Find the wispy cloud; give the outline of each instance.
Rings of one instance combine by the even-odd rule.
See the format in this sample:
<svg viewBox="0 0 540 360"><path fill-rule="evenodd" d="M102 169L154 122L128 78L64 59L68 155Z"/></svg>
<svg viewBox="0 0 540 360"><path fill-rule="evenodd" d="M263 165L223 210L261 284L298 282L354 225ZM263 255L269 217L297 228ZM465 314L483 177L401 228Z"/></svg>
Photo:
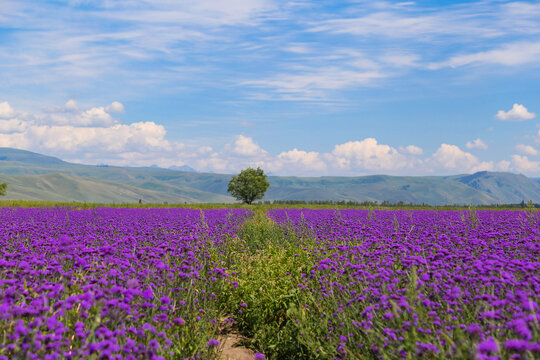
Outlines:
<svg viewBox="0 0 540 360"><path fill-rule="evenodd" d="M494 64L508 66L513 66L534 63L540 63L540 42L517 42L504 45L495 49L463 55L454 56L447 60L441 62L431 63L428 67L433 70L439 69L445 67L455 67L478 64Z"/></svg>
<svg viewBox="0 0 540 360"><path fill-rule="evenodd" d="M369 84L373 80L386 76L376 71L357 71L350 69L344 69L336 67L330 67L321 69L309 69L292 73L284 73L276 75L266 80L260 80L244 81L244 85L256 88L264 88L267 95L267 99L284 100L333 100L330 96L329 92L333 90L339 90L356 86Z"/></svg>
<svg viewBox="0 0 540 360"><path fill-rule="evenodd" d="M485 1L476 1L439 7L435 6L423 7L416 3L410 2L405 6L397 4L378 2L354 2L341 14L332 14L329 18L310 22L309 31L365 36L373 36L402 39L409 38L415 41L436 41L444 36L447 41L469 42L479 38L493 38L511 34L535 34L540 33L540 29L537 19L540 12L538 3L514 2L509 3Z"/></svg>
<svg viewBox="0 0 540 360"><path fill-rule="evenodd" d="M336 34L348 34L362 36L382 36L390 38L413 38L420 41L432 41L436 36L445 35L462 35L474 33L477 36L496 36L501 34L499 30L489 27L481 26L480 22L473 17L462 15L454 11L441 14L428 14L416 15L401 11L390 12L385 10L384 12L376 12L365 16L348 18L334 19L327 20L314 24L310 31L317 32L330 32Z"/></svg>
<svg viewBox="0 0 540 360"><path fill-rule="evenodd" d="M323 5L298 2L286 4L271 0L192 0L177 2L168 0L142 1L48 2L35 3L7 1L3 5L1 21L4 27L12 29L0 47L2 62L0 73L6 86L19 86L38 84L64 89L66 93L73 92L73 82L80 88L95 88L98 82L153 86L154 89L166 89L181 81L186 86L181 89L219 87L240 89L236 93L253 101L268 99L308 101L330 99L339 92L341 102L345 100L342 91L378 84L383 78L404 76L409 69L428 67L433 70L472 64L499 64L511 66L534 63L540 58L540 43L530 39L540 33L538 4L477 2L443 7L423 7L413 2L398 4L386 2L345 2L343 7L331 9ZM485 49L478 51L474 41L481 38L486 41ZM520 40L503 44L509 34L515 35ZM299 71L296 67L300 64L305 68ZM235 64L241 64L239 74Z"/></svg>

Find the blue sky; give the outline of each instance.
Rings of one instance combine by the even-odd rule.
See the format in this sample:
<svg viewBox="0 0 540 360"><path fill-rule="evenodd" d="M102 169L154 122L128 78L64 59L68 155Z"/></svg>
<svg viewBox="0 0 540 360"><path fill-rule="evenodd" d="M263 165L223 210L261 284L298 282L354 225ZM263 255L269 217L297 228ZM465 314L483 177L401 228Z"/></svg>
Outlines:
<svg viewBox="0 0 540 360"><path fill-rule="evenodd" d="M400 175L435 175L469 173L481 170L507 171L540 177L540 7L539 1L427 1L405 2L354 1L188 0L3 1L0 10L0 146L17 147L87 164L156 165L164 167L186 164L200 171L233 173L248 166L260 166L272 174L309 176L385 174Z"/></svg>

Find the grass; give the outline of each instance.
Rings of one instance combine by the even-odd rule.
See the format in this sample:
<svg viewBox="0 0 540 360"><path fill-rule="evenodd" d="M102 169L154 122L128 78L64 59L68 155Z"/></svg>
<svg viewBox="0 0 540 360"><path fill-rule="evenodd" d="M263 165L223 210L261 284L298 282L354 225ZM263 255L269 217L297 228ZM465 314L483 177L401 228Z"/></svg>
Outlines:
<svg viewBox="0 0 540 360"><path fill-rule="evenodd" d="M24 200L0 200L0 207L69 207L79 209L87 209L103 207L118 208L193 208L197 209L246 208L263 212L269 209L356 209L379 210L469 210L481 209L482 210L512 210L521 211L526 210L531 212L540 211L540 209L533 206L526 206L526 208L520 208L513 205L503 206L473 206L469 205L457 206L453 205L437 206L406 205L402 206L369 206L347 205L303 204L254 204L250 205L239 203L133 203L117 203L71 202Z"/></svg>
<svg viewBox="0 0 540 360"><path fill-rule="evenodd" d="M244 345L266 354L271 359L310 359L310 353L304 345L298 342L299 330L289 312L290 308L297 307L301 300L298 284L301 280L302 273L309 271L313 262L308 252L302 250L307 244L307 239L299 238L295 232L282 229L264 215L264 211L257 211L255 216L243 224L237 238L231 239L212 255L215 265L228 268L231 274L218 294L223 312L228 318L234 319L233 328L248 339Z"/></svg>

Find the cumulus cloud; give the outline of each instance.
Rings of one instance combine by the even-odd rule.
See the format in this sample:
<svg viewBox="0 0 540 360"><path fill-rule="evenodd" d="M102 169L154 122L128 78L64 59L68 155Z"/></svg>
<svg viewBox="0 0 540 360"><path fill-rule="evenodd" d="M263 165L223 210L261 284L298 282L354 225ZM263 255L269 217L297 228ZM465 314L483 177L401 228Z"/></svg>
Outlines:
<svg viewBox="0 0 540 360"><path fill-rule="evenodd" d="M108 126L112 125L116 122L108 112L102 107L95 107L82 112L72 119L79 125L82 126Z"/></svg>
<svg viewBox="0 0 540 360"><path fill-rule="evenodd" d="M323 152L307 151L296 148L273 155L262 148L251 138L242 135L238 135L220 151L216 151L203 157L197 158L197 165L199 169L205 169L209 171L218 171L225 168L230 172L237 171L248 166L254 167L259 166L277 175L290 175L301 176L312 175L316 176L327 175L355 175L374 172L394 173L405 168L411 170L422 163L413 153L417 154L422 150L416 146L408 147L410 153L401 153L391 146L378 143L376 139L370 137L360 141L351 141L334 146L331 152ZM217 165L220 169L212 168Z"/></svg>
<svg viewBox="0 0 540 360"><path fill-rule="evenodd" d="M77 100L70 99L62 107L49 107L44 110L44 114L38 114L34 118L43 124L68 125L79 126L111 126L119 122L110 115L112 114L124 112L124 107L122 103L116 101L105 107L101 106L97 107L93 107L85 110L81 110Z"/></svg>
<svg viewBox="0 0 540 360"><path fill-rule="evenodd" d="M442 168L454 170L461 172L474 172L486 170L493 170L494 166L492 162L483 162L473 155L460 149L457 145L442 144L432 156L433 161Z"/></svg>
<svg viewBox="0 0 540 360"><path fill-rule="evenodd" d="M278 159L289 165L300 166L307 170L312 171L322 171L326 169L326 164L322 161L318 152L308 152L300 150L294 148L293 150L281 153L278 155Z"/></svg>
<svg viewBox="0 0 540 360"><path fill-rule="evenodd" d="M72 126L27 125L22 132L8 134L0 133L0 146L7 147L19 147L21 137L25 137L23 143L42 149L75 152L85 150L119 152L135 149L139 150L167 148L167 142L164 138L165 132L163 126L150 122L141 122L130 124L120 124L109 127L88 127L84 128Z"/></svg>
<svg viewBox="0 0 540 360"><path fill-rule="evenodd" d="M53 154L69 159L84 157L89 160L93 158L100 162L100 158L126 159L126 154L132 152L140 154L140 158L144 158L144 154L152 154L155 160L157 153L181 149L183 145L176 143L172 143L165 139L166 131L163 126L152 122L139 122L128 124L121 124L105 111L105 107L96 107L85 110L79 110L78 104L73 100L69 100L62 108L49 109L45 114L28 114L22 119L15 117L16 113L7 102L3 105L4 113L8 118L0 121L0 146L7 147L21 148Z"/></svg>
<svg viewBox="0 0 540 360"><path fill-rule="evenodd" d="M0 120L0 133L8 133L21 132L25 130L27 125L24 121L14 118L15 119L4 120Z"/></svg>
<svg viewBox="0 0 540 360"><path fill-rule="evenodd" d="M276 175L294 175L298 176L313 175L317 176L326 175L403 174L413 175L471 173L482 171L518 171L533 175L537 173L536 162L516 155L511 160L491 161L484 161L455 145L443 144L430 156L423 158L419 158L421 148L412 145L397 149L385 144L380 144L375 138L367 138L335 145L331 152L325 152L305 151L297 148L274 155L261 148L253 139L242 135L238 135L222 149L194 156L193 160L199 170L233 173L248 166L260 166Z"/></svg>
<svg viewBox="0 0 540 360"><path fill-rule="evenodd" d="M213 148L209 146L202 146L198 148L197 152L202 155L205 154L207 154L213 151Z"/></svg>
<svg viewBox="0 0 540 360"><path fill-rule="evenodd" d="M76 100L70 99L64 104L63 109L66 111L78 111L79 109L78 104Z"/></svg>
<svg viewBox="0 0 540 360"><path fill-rule="evenodd" d="M498 120L505 121L516 122L529 120L535 118L537 114L529 112L527 108L520 104L515 103L511 110L507 111L499 110L495 116Z"/></svg>
<svg viewBox="0 0 540 360"><path fill-rule="evenodd" d="M512 158L511 163L513 168L519 172L528 173L536 173L540 172L540 161L535 161L529 160L527 156L513 155Z"/></svg>
<svg viewBox="0 0 540 360"><path fill-rule="evenodd" d="M424 153L422 148L419 147L414 145L409 145L405 147L400 147L400 151L407 154L416 155L421 155Z"/></svg>
<svg viewBox="0 0 540 360"><path fill-rule="evenodd" d="M532 146L518 144L515 149L528 156L516 155L498 162L484 161L454 145L442 144L432 155L420 156L425 153L420 147L413 145L395 148L387 144L381 144L374 137L337 144L325 152L308 151L297 148L272 155L249 136L237 135L231 138L230 142L218 149L202 144L185 145L180 142L167 139L167 131L163 125L150 121L130 123L125 123L113 118L109 111L118 111L122 108L117 105L99 106L86 109L71 100L65 105L39 113L18 112L7 103L1 103L3 117L0 121L0 147L20 148L56 156L66 160L94 164L141 166L157 165L166 168L172 165L187 164L201 171L224 173L234 173L249 166L254 167L260 166L276 175L344 175L391 174L410 175L467 173L485 170L516 171L536 176L540 174L540 163L526 157L539 155L539 151ZM484 144L479 138L466 144L468 148L482 148Z"/></svg>
<svg viewBox="0 0 540 360"><path fill-rule="evenodd" d="M259 145L254 142L252 138L241 135L237 135L235 140L231 147L232 153L243 156L254 156L261 155L266 153L266 151L259 147Z"/></svg>
<svg viewBox="0 0 540 360"><path fill-rule="evenodd" d="M497 170L505 172L511 171L511 167L512 163L510 161L504 160L499 161L496 166Z"/></svg>
<svg viewBox="0 0 540 360"><path fill-rule="evenodd" d="M13 109L9 103L4 101L5 102L0 102L0 118L9 118L15 115L15 113Z"/></svg>
<svg viewBox="0 0 540 360"><path fill-rule="evenodd" d="M377 140L373 138L367 138L361 141L350 141L346 143L335 146L331 154L340 168L351 168L351 166L364 169L373 170L382 170L399 169L408 166L406 158L395 149L387 145L382 144L378 144Z"/></svg>
<svg viewBox="0 0 540 360"><path fill-rule="evenodd" d="M534 156L540 154L540 152L530 145L519 144L515 146L515 149L523 154L528 155L532 155Z"/></svg>
<svg viewBox="0 0 540 360"><path fill-rule="evenodd" d="M123 113L124 111L124 105L121 103L117 101L114 101L104 109L106 112L111 114L114 113Z"/></svg>
<svg viewBox="0 0 540 360"><path fill-rule="evenodd" d="M482 140L479 138L477 138L477 139L473 141L469 141L466 143L466 147L469 149L480 149L484 150L488 149L488 147L486 143Z"/></svg>

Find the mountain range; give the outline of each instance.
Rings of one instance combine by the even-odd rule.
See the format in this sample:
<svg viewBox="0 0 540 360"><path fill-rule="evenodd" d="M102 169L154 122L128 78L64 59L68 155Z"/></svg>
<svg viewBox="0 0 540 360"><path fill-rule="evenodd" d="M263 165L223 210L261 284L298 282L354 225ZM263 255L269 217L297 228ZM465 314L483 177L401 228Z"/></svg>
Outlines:
<svg viewBox="0 0 540 360"><path fill-rule="evenodd" d="M164 169L156 167L122 167L106 165L87 165L72 163L53 157L13 148L0 148L0 181L9 183L8 192L4 199L9 199L113 203L136 202L140 199L145 203L199 203L203 202L224 203L235 202L226 192L231 175L195 172L192 168L186 167ZM354 177L294 177L268 176L270 186L264 200L322 200L385 201L437 205L474 203L479 205L516 203L529 200L540 204L540 179L532 179L520 174L484 171L471 174L444 176L399 176L377 175Z"/></svg>

